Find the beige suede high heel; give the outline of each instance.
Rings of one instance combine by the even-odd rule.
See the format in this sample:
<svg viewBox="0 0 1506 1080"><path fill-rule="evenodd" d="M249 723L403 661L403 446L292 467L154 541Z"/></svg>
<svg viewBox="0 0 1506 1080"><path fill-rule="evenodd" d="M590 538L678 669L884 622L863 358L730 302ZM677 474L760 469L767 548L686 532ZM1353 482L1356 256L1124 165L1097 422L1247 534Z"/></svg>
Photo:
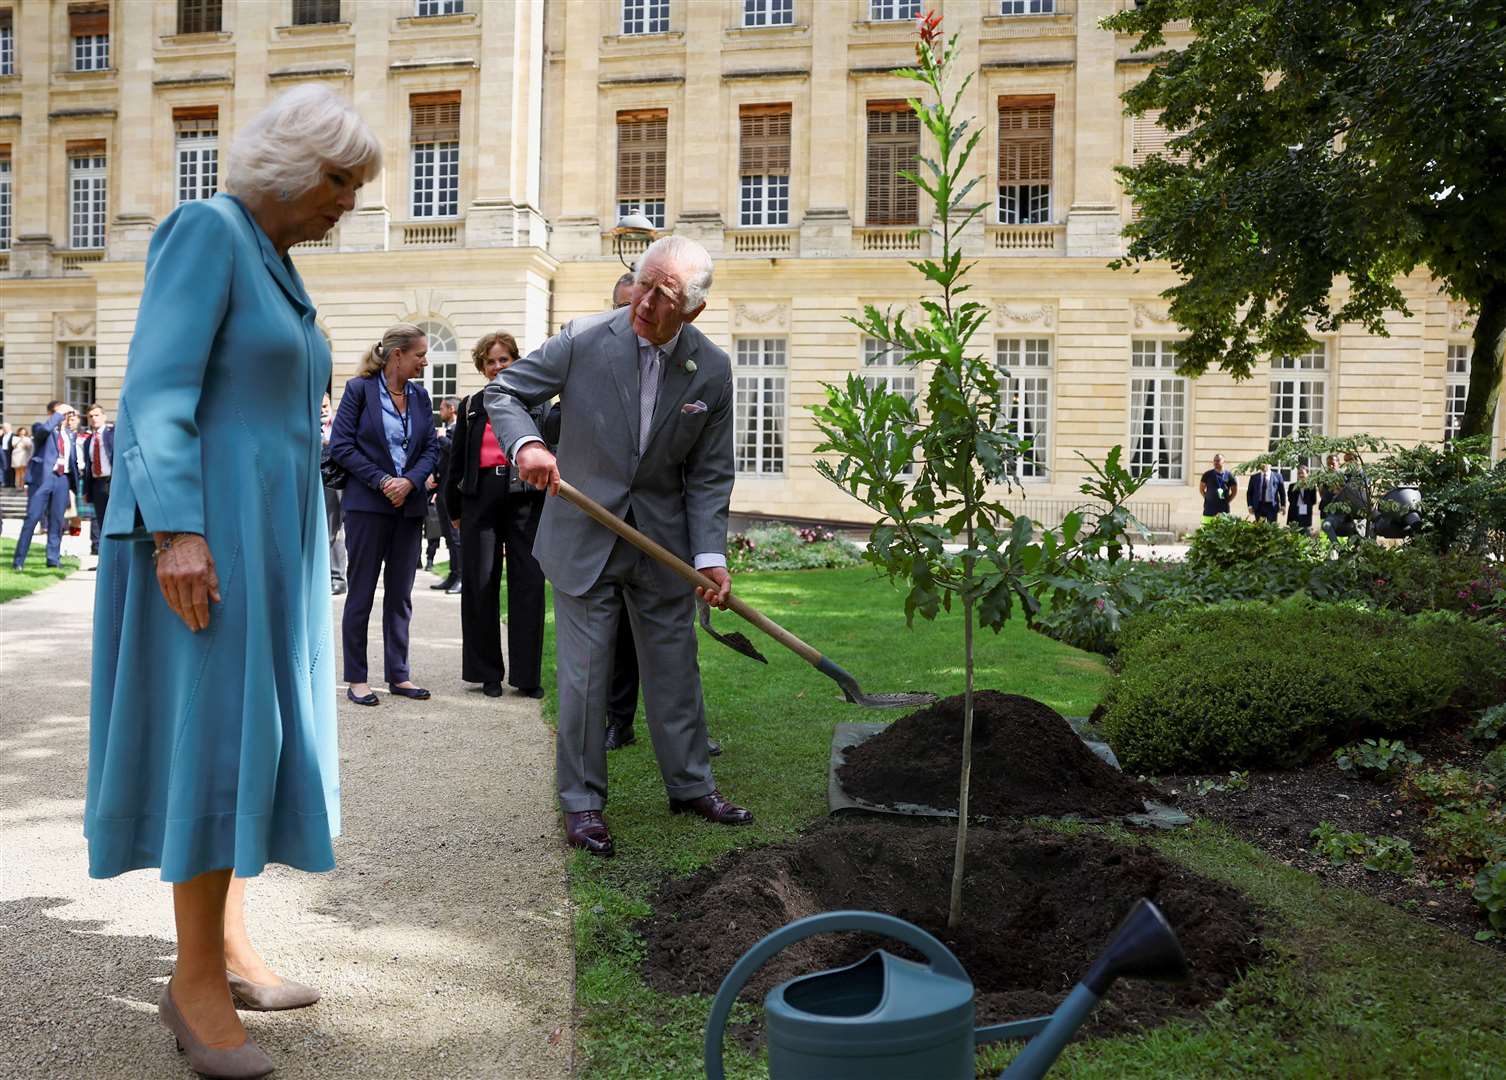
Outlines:
<svg viewBox="0 0 1506 1080"><path fill-rule="evenodd" d="M312 987L286 979L276 986L267 986L252 982L227 969L226 974L232 995L241 1006L249 1010L264 1011L279 1011L310 1006L320 1000L320 991Z"/></svg>
<svg viewBox="0 0 1506 1080"><path fill-rule="evenodd" d="M159 1021L175 1035L178 1051L186 1053L191 1068L202 1076L222 1080L254 1080L274 1072L275 1064L248 1035L246 1042L237 1047L226 1049L209 1047L200 1040L179 1011L172 997L170 982L164 987L159 1000Z"/></svg>

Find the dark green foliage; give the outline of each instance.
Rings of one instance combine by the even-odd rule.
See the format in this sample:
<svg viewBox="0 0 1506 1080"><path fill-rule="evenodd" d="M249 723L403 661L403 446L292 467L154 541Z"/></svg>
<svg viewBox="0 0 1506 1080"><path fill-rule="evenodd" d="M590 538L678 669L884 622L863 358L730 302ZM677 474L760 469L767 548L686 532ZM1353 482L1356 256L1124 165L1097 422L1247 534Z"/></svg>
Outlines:
<svg viewBox="0 0 1506 1080"><path fill-rule="evenodd" d="M1118 655L1121 674L1106 700L1100 727L1126 769L1135 773L1204 772L1237 768L1290 766L1367 731L1389 735L1419 730L1445 711L1499 695L1506 680L1506 659L1490 628L1448 615L1419 618L1297 597L1280 603L1243 602L1140 616L1130 625Z"/></svg>
<svg viewBox="0 0 1506 1080"><path fill-rule="evenodd" d="M1316 841L1314 852L1328 858L1335 866L1358 861L1368 870L1409 874L1413 869L1415 858L1410 842L1404 838L1395 836L1370 836L1360 833L1339 831L1331 822L1323 821L1309 835Z"/></svg>
<svg viewBox="0 0 1506 1080"><path fill-rule="evenodd" d="M1262 520L1250 521L1227 516L1218 516L1205 523L1192 535L1186 560L1195 570L1243 568L1252 564L1285 563L1313 563L1326 560L1331 546L1325 537L1318 537Z"/></svg>
<svg viewBox="0 0 1506 1080"><path fill-rule="evenodd" d="M1492 743L1506 736L1506 701L1486 708L1476 717L1467 733L1467 737L1473 742L1482 743Z"/></svg>
<svg viewBox="0 0 1506 1080"><path fill-rule="evenodd" d="M796 529L790 526L764 522L729 538L728 553L729 565L734 572L811 569L834 569L858 565L863 561L862 550L855 544L824 530Z"/></svg>
<svg viewBox="0 0 1506 1080"><path fill-rule="evenodd" d="M1332 756L1340 771L1377 780L1397 775L1407 766L1421 764L1423 757L1414 751L1408 750L1402 740L1380 739L1364 739L1355 744L1339 748Z"/></svg>
<svg viewBox="0 0 1506 1080"><path fill-rule="evenodd" d="M1474 897L1486 911L1489 923L1497 932L1506 933L1506 860L1481 869L1475 879Z"/></svg>

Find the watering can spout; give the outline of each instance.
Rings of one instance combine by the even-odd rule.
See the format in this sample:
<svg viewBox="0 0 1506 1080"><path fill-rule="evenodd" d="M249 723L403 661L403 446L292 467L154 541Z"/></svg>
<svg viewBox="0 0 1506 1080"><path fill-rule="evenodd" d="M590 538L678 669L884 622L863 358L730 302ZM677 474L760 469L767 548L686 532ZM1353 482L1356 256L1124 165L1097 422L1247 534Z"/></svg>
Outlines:
<svg viewBox="0 0 1506 1080"><path fill-rule="evenodd" d="M1101 997L1115 979L1123 977L1162 981L1178 981L1187 978L1188 967L1185 955L1174 933L1159 909L1147 899L1140 899L1121 923L1109 945L1103 950L1081 983Z"/></svg>

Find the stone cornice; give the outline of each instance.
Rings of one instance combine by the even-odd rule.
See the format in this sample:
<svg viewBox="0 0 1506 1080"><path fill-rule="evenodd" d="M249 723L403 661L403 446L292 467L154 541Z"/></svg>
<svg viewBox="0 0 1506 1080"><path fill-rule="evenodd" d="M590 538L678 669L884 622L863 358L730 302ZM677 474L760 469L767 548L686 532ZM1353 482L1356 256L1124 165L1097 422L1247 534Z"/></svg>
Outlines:
<svg viewBox="0 0 1506 1080"><path fill-rule="evenodd" d="M808 78L810 74L809 69L799 68L790 69L761 69L726 71L721 75L724 81L787 78Z"/></svg>

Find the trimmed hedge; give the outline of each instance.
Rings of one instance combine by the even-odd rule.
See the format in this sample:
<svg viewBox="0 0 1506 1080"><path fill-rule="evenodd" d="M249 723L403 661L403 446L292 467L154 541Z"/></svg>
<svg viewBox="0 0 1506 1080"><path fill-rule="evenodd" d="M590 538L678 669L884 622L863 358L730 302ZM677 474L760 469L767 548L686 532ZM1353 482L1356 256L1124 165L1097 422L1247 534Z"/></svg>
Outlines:
<svg viewBox="0 0 1506 1080"><path fill-rule="evenodd" d="M1323 603L1297 596L1279 603L1241 602L1136 617L1120 635L1118 660L1121 672L1106 701L1100 723L1107 739L1126 770L1148 773L1207 772L1254 767L1288 767L1363 734L1398 735L1424 728L1447 710L1479 708L1500 700L1506 688L1506 653L1496 628L1443 612L1411 617L1351 603Z"/></svg>

